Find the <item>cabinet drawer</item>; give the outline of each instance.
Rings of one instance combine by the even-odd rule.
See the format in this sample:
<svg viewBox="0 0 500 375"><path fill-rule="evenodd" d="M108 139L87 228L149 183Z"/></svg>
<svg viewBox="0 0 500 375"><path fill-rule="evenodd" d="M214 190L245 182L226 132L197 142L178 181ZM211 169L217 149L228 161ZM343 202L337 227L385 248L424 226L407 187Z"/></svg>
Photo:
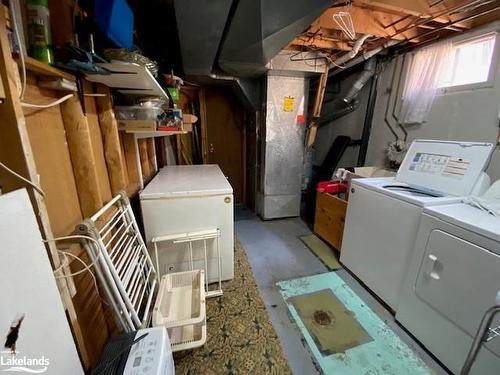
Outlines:
<svg viewBox="0 0 500 375"><path fill-rule="evenodd" d="M318 193L317 197L314 227L314 232L317 234L328 243L340 251L342 242L347 205L347 201L341 199L336 196L324 193Z"/></svg>

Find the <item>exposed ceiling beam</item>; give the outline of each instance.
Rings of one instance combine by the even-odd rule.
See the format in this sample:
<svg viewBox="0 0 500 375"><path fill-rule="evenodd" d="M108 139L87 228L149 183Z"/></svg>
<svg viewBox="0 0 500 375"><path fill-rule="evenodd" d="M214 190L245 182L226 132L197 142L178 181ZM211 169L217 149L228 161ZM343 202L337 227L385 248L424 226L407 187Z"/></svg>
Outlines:
<svg viewBox="0 0 500 375"><path fill-rule="evenodd" d="M291 41L291 45L300 47L311 48L317 48L325 50L335 50L350 51L352 48L348 43L339 41L334 41L323 38L310 38L306 36L300 36Z"/></svg>
<svg viewBox="0 0 500 375"><path fill-rule="evenodd" d="M371 34L378 37L385 37L397 32L397 28L393 26L388 28L386 26L398 20L400 16L380 11L372 10L351 6L349 12L353 21L355 32L361 34ZM333 15L339 11L338 9L332 8L325 11L311 26L312 28L317 27L324 29L342 30L333 19ZM418 32L412 29L394 37L394 39L401 40L412 38L418 38Z"/></svg>
<svg viewBox="0 0 500 375"><path fill-rule="evenodd" d="M412 1L404 0L355 0L353 4L379 8L381 9L417 16L429 14L430 8L427 0L410 0Z"/></svg>

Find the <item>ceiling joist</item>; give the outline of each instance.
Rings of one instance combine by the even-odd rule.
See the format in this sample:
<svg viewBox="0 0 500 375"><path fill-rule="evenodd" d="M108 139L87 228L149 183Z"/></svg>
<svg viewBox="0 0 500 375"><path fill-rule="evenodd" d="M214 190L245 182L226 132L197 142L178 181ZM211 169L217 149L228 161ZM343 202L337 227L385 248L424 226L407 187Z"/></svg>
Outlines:
<svg viewBox="0 0 500 375"><path fill-rule="evenodd" d="M384 43L389 40L397 40L404 49L422 45L456 33L460 33L500 18L500 0L354 0L336 4L324 12L307 30L292 41L287 48L300 51L315 50L320 50L333 57L337 53L351 50L354 43L334 20L333 15L339 12L349 12L353 22L356 39L365 34L373 35L362 47L365 50Z"/></svg>

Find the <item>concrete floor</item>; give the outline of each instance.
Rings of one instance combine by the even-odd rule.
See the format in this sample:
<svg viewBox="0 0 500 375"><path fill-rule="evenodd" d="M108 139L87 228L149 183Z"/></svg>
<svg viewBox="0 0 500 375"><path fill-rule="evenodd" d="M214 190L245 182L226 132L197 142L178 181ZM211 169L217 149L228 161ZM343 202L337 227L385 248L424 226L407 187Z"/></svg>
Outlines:
<svg viewBox="0 0 500 375"><path fill-rule="evenodd" d="M298 237L312 233L302 220L295 218L267 221L262 221L249 210L243 207L237 207L235 211L235 231L245 249L255 275L256 281L269 314L293 373L297 375L320 374L299 331L289 317L287 308L276 286L277 282L320 273L329 272L323 264L302 242ZM424 361L438 374L448 373L434 360L396 323L392 314L355 279L345 269L336 272L343 279L374 312L378 314L401 339L417 352Z"/></svg>

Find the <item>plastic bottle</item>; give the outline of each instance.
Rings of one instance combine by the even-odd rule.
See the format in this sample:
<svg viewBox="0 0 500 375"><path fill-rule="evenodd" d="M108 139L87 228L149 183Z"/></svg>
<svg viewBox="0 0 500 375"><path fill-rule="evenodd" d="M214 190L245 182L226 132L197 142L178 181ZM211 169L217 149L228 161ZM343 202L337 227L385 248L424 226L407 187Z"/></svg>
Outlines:
<svg viewBox="0 0 500 375"><path fill-rule="evenodd" d="M51 35L50 22L50 17L48 5L48 0L27 0L28 25L30 50L30 55L34 58L48 64L53 64L54 60L53 56Z"/></svg>

